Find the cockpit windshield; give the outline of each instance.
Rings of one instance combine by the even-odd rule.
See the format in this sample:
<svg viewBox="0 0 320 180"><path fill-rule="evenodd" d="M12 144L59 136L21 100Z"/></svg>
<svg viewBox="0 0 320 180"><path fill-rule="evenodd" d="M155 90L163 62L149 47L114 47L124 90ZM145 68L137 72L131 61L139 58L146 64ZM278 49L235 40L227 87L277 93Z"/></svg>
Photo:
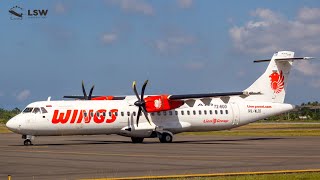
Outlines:
<svg viewBox="0 0 320 180"><path fill-rule="evenodd" d="M44 114L49 112L43 107L37 108L39 107L26 107L23 111L23 113L31 113L31 112L36 114L40 113L38 114Z"/></svg>
<svg viewBox="0 0 320 180"><path fill-rule="evenodd" d="M33 107L26 107L23 112L24 113L31 113L33 109Z"/></svg>
<svg viewBox="0 0 320 180"><path fill-rule="evenodd" d="M34 108L32 112L36 114L41 113L40 108L36 108L38 107Z"/></svg>

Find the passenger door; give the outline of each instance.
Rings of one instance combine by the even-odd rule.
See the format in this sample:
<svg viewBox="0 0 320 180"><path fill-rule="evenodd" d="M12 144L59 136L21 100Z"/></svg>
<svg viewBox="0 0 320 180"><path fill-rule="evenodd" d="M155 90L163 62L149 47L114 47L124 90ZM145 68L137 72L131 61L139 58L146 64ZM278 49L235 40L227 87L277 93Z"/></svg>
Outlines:
<svg viewBox="0 0 320 180"><path fill-rule="evenodd" d="M237 125L239 124L240 120L240 110L238 104L234 102L233 102L231 103L230 103L232 108L233 116L233 122L232 124L236 126Z"/></svg>

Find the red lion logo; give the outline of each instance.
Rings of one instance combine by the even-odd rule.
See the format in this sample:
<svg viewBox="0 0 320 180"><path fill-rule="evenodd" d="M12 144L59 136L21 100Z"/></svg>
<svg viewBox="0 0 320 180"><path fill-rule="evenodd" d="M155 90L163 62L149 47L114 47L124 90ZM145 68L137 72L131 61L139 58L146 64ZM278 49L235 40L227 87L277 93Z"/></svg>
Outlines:
<svg viewBox="0 0 320 180"><path fill-rule="evenodd" d="M274 72L269 76L270 78L271 83L271 87L274 91L274 93L278 93L277 94L281 92L284 88L284 77L282 72L281 70L280 75L278 72Z"/></svg>

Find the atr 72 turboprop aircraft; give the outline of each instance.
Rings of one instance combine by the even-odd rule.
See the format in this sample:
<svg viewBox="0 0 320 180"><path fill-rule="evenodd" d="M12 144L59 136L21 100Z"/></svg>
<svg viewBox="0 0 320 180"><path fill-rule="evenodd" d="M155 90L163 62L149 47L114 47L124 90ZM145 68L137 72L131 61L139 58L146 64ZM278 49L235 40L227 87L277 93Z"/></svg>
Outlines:
<svg viewBox="0 0 320 180"><path fill-rule="evenodd" d="M169 94L155 95L144 95L145 90L148 80L143 84L140 96L137 91L135 82L133 82L133 90L136 96L92 96L93 86L88 97L82 83L83 96L65 96L65 98L73 98L78 100L58 101L51 101L49 97L47 101L42 101L31 103L19 114L8 121L6 125L10 130L21 135L24 140L24 145L32 145L31 141L36 136L86 135L109 134L115 134L130 137L133 143L139 143L143 142L144 138L159 138L160 142L165 143L172 142L174 134L183 132L200 131L209 131L226 130L245 125L255 121L286 112L294 109L294 105L283 103L286 92L286 87L290 70L294 61L312 59L309 57L294 57L294 52L288 51L281 51L274 54L271 59L259 60L253 62L269 62L267 69L252 85L243 91L239 92L195 94L167 95Z"/></svg>

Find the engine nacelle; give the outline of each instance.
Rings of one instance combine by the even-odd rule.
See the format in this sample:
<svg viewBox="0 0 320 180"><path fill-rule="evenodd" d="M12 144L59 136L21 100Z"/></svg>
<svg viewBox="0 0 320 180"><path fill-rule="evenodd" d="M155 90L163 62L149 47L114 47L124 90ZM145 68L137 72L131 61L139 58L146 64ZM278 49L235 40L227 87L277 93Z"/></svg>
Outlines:
<svg viewBox="0 0 320 180"><path fill-rule="evenodd" d="M168 95L157 95L155 96L149 96L145 98L144 98L146 110L148 112L156 112L165 111L178 108L184 104L184 101L178 100L172 100L168 99Z"/></svg>
<svg viewBox="0 0 320 180"><path fill-rule="evenodd" d="M90 100L113 100L114 98L114 96L101 96L93 98Z"/></svg>

